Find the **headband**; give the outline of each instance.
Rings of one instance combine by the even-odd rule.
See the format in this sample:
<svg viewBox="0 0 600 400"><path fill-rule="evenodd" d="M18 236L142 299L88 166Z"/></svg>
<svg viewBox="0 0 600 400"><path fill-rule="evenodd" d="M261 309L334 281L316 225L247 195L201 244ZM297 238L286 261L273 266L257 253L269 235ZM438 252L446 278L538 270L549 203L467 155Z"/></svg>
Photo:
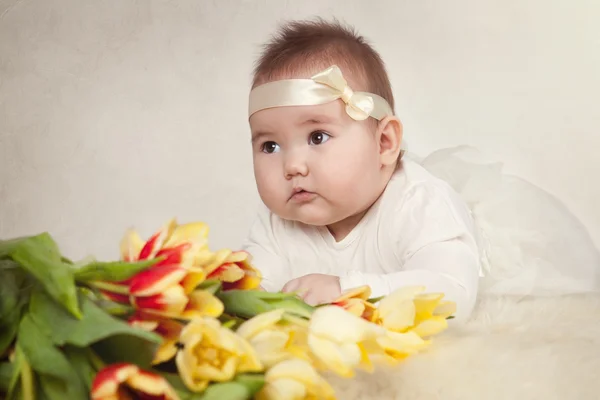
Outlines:
<svg viewBox="0 0 600 400"><path fill-rule="evenodd" d="M256 87L250 92L248 117L258 111L269 108L287 106L316 105L323 104L340 99L346 104L345 108L348 115L355 120L360 121L371 117L380 120L389 115L393 115L393 111L385 99L375 94L366 92L355 92L349 87L338 66L334 65L308 79L289 79L270 82Z"/></svg>

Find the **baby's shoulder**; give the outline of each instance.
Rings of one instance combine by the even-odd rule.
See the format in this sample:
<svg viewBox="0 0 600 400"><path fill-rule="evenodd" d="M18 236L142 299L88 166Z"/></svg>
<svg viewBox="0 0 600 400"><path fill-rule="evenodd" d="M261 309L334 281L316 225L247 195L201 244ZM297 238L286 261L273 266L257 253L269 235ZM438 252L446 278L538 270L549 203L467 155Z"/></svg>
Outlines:
<svg viewBox="0 0 600 400"><path fill-rule="evenodd" d="M403 161L400 167L389 182L382 200L380 216L389 220L394 224L400 223L404 225L411 221L417 226L423 226L423 224L435 224L440 221L457 222L462 225L466 223L470 225L471 221L471 213L464 199L455 191L451 185L442 179L433 175L423 167L414 161Z"/></svg>
<svg viewBox="0 0 600 400"><path fill-rule="evenodd" d="M447 201L462 203L462 199L458 193L444 180L435 176L420 165L413 161L402 161L401 165L391 178L386 189L385 196L389 203L397 207L407 203L424 205L432 201L447 202Z"/></svg>

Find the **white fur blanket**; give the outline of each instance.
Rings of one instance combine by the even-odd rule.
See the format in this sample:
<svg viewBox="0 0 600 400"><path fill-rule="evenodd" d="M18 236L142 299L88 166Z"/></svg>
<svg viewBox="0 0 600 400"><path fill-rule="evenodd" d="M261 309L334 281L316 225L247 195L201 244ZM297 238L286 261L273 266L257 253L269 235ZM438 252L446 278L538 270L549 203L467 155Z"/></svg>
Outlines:
<svg viewBox="0 0 600 400"><path fill-rule="evenodd" d="M428 351L408 359L394 370L378 368L374 374L361 373L353 380L344 380L329 376L327 378L334 386L341 400L361 399L428 400L509 400L552 400L556 399L591 400L600 398L600 294L543 298L484 297L480 300L472 319L464 325L454 326L436 338Z"/></svg>

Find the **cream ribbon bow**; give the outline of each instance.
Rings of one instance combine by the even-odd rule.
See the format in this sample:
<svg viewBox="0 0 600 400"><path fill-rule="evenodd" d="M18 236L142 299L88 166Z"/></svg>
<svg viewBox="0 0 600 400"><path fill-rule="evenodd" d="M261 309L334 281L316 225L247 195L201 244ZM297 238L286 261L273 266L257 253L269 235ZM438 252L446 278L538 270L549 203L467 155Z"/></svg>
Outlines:
<svg viewBox="0 0 600 400"><path fill-rule="evenodd" d="M349 116L355 120L364 120L369 117L375 106L372 97L361 93L355 93L348 85L339 67L334 65L310 78L314 81L328 86L339 92L339 97L346 105L346 111Z"/></svg>

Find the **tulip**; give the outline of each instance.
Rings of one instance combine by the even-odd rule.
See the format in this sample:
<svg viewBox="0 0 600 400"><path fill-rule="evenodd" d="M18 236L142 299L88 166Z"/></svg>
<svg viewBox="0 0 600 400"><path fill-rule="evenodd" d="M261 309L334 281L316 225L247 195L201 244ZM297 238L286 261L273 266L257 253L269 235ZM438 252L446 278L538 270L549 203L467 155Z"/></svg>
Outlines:
<svg viewBox="0 0 600 400"><path fill-rule="evenodd" d="M337 306L327 305L316 309L311 318L308 335L308 343L312 355L320 364L320 368L326 368L343 377L353 377L356 367L371 372L373 371L373 361L378 360L393 363L419 351L428 344L413 332L403 333L390 331L382 326L372 323L354 315Z"/></svg>
<svg viewBox="0 0 600 400"><path fill-rule="evenodd" d="M138 233L133 230L129 230L124 237L121 243L121 258L125 261L136 261L149 259L164 256L163 264L181 263L187 252L193 249L197 251L202 251L207 249L207 244L208 228L206 224L200 222L178 225L174 219L171 219L159 230L155 233L145 242L140 238Z"/></svg>
<svg viewBox="0 0 600 400"><path fill-rule="evenodd" d="M208 274L207 279L219 279L222 283L222 290L230 290L235 289L248 290L258 288L262 278L260 272L252 266L251 262L252 258L250 254L244 251L238 251L234 252L224 249L215 253L211 261L204 267Z"/></svg>
<svg viewBox="0 0 600 400"><path fill-rule="evenodd" d="M237 374L247 372L257 372L262 371L263 367L254 348L244 339L231 330L223 326L217 319L210 317L204 317L191 320L182 330L179 341L182 348L177 354L175 359L178 370L184 384L192 391L201 392L212 382L223 382L230 381Z"/></svg>
<svg viewBox="0 0 600 400"><path fill-rule="evenodd" d="M353 314L372 322L375 315L376 306L368 300L371 294L371 290L369 286L365 285L357 288L349 289L344 292L330 304L339 306L343 308L347 311Z"/></svg>
<svg viewBox="0 0 600 400"><path fill-rule="evenodd" d="M176 355L177 349L177 345L180 334L185 325L173 319L160 317L150 314L137 311L134 315L129 318L128 323L132 326L156 333L161 336L163 340L156 352L152 361L153 365L168 361Z"/></svg>
<svg viewBox="0 0 600 400"><path fill-rule="evenodd" d="M262 313L244 322L237 328L236 333L251 344L257 352L260 360L266 368L290 358L307 358L307 337L308 321L302 318L295 317L286 313L285 309L274 309L274 310Z"/></svg>
<svg viewBox="0 0 600 400"><path fill-rule="evenodd" d="M398 289L382 299L379 303L375 314L374 321L390 330L403 333L408 332L413 332L422 337L428 337L439 333L447 328L447 320L456 310L456 306L454 302L448 301L442 301L444 295L440 293L423 293L426 287L420 286L411 286Z"/></svg>
<svg viewBox="0 0 600 400"><path fill-rule="evenodd" d="M280 362L268 370L265 375L265 384L257 394L255 398L258 400L334 400L336 397L333 389L326 380L321 377L310 363L305 360L295 359L289 359Z"/></svg>
<svg viewBox="0 0 600 400"><path fill-rule="evenodd" d="M127 363L112 364L100 370L96 375L92 383L91 392L91 400L125 400L131 398L130 392L134 394L136 398L142 398L168 400L179 400L179 397L175 391L163 377L157 374L142 370L135 365Z"/></svg>
<svg viewBox="0 0 600 400"><path fill-rule="evenodd" d="M223 303L208 291L195 289L205 278L205 272L199 268L185 268L175 265L161 265L140 272L131 279L129 287L130 300L135 308L158 315L168 317L189 319L200 316L220 316L223 311Z"/></svg>
<svg viewBox="0 0 600 400"><path fill-rule="evenodd" d="M121 241L121 260L128 262L133 262L161 258L148 269L141 272L143 278L136 278L137 284L154 285L158 272L152 272L155 268L166 267L175 268L179 267L179 273L184 274L183 268L193 270L194 261L204 253L208 253L207 244L208 227L203 223L193 223L178 225L173 218L145 242L140 237L136 231L130 229ZM130 303L129 291L132 280L140 274L136 274L134 277L118 282L94 282L104 296L113 301L126 304ZM201 268L186 274L186 290L194 283L200 283L206 276ZM162 273L171 272L168 268L161 271Z"/></svg>

